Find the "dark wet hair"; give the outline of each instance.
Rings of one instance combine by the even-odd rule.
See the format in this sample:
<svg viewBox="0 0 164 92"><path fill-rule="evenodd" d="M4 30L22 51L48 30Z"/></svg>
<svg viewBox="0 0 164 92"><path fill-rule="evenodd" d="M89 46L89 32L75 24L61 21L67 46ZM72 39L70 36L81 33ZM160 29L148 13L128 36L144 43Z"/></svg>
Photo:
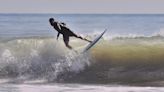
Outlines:
<svg viewBox="0 0 164 92"><path fill-rule="evenodd" d="M54 22L54 18L50 18L49 21L50 23Z"/></svg>

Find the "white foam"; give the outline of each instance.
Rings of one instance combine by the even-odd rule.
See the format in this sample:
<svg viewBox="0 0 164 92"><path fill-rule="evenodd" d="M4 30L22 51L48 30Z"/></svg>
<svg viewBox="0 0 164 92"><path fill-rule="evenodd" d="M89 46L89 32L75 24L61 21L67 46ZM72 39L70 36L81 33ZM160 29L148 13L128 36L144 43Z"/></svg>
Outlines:
<svg viewBox="0 0 164 92"><path fill-rule="evenodd" d="M157 32L155 32L151 35L156 36L158 35L159 36L164 36L164 28L162 28Z"/></svg>
<svg viewBox="0 0 164 92"><path fill-rule="evenodd" d="M14 57L9 49L5 49L2 54L0 58L1 59L1 63L2 62L12 63L16 61L16 58Z"/></svg>

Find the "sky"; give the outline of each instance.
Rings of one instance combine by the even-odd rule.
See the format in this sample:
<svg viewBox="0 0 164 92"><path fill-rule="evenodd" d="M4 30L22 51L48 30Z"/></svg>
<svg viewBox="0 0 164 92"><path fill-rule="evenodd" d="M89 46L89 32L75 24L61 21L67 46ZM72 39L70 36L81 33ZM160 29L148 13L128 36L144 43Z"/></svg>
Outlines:
<svg viewBox="0 0 164 92"><path fill-rule="evenodd" d="M118 14L131 13L140 13L162 14L160 13L164 14L164 0L0 0L0 13L100 13L115 14L120 13Z"/></svg>

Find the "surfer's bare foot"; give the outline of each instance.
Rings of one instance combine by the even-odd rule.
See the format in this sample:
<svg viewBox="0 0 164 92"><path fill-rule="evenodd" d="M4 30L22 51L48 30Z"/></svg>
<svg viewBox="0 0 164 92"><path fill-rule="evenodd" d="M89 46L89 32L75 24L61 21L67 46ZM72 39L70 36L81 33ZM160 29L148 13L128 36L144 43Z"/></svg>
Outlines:
<svg viewBox="0 0 164 92"><path fill-rule="evenodd" d="M85 38L83 40L87 41L91 43L92 41L89 40Z"/></svg>
<svg viewBox="0 0 164 92"><path fill-rule="evenodd" d="M72 49L72 47L67 44L66 43L66 47L70 49L71 51Z"/></svg>
<svg viewBox="0 0 164 92"><path fill-rule="evenodd" d="M93 42L89 40L85 40L87 41L91 43Z"/></svg>
<svg viewBox="0 0 164 92"><path fill-rule="evenodd" d="M93 42L91 41L87 41L91 43Z"/></svg>

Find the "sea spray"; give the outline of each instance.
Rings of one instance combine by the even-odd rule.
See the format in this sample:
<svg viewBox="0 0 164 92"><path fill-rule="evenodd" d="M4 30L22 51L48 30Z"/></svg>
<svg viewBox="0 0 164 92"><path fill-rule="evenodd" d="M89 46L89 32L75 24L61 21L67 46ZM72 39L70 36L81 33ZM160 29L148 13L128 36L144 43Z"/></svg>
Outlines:
<svg viewBox="0 0 164 92"><path fill-rule="evenodd" d="M88 53L81 54L73 51L70 52L63 57L63 58L58 60L58 62L52 64L52 66L54 70L55 71L51 71L50 75L49 73L50 76L48 76L49 81L53 81L56 80L56 81L60 80L60 82L66 80L64 79L68 79L73 76L79 73L84 70L84 69L90 65L90 55L89 57Z"/></svg>
<svg viewBox="0 0 164 92"><path fill-rule="evenodd" d="M0 60L1 65L0 66L0 75L1 77L5 76L7 78L12 78L12 82L20 82L31 80L42 79L50 81L63 80L67 76L71 77L70 73L74 75L85 69L85 67L90 65L90 60L89 62L90 57L88 53L82 54L72 51L70 51L66 48L64 48L65 46L58 42L58 43L52 39L51 38L47 38L39 39L41 38L31 39L25 39L19 38L21 39L16 39L3 43L2 41L0 44L1 45ZM66 50L61 50L64 49Z"/></svg>

